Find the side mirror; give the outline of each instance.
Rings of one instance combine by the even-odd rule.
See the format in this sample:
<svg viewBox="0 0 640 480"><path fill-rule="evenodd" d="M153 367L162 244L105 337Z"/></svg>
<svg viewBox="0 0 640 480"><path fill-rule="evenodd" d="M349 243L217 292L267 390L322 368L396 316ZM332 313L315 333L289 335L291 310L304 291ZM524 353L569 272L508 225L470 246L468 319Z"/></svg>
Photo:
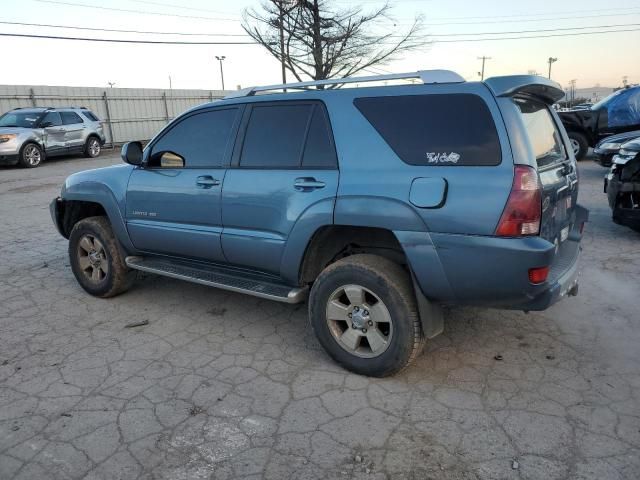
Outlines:
<svg viewBox="0 0 640 480"><path fill-rule="evenodd" d="M143 156L143 151L141 142L137 141L128 142L123 145L121 151L121 157L123 161L134 166L138 166L142 164Z"/></svg>
<svg viewBox="0 0 640 480"><path fill-rule="evenodd" d="M49 121L45 121L47 122L43 122L40 124L40 128L47 128L53 126L53 122Z"/></svg>

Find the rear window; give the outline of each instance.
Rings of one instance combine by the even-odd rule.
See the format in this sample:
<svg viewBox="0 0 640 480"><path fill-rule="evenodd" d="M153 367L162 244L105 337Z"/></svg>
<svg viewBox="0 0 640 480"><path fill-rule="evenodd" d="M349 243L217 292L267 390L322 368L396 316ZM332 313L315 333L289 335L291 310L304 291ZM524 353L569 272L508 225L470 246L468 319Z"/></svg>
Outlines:
<svg viewBox="0 0 640 480"><path fill-rule="evenodd" d="M501 152L498 135L493 118L485 102L478 96L471 94L436 94L428 95L392 96L361 98L355 99L354 104L401 159L410 165L431 166L454 165L463 166L493 166L501 163Z"/></svg>
<svg viewBox="0 0 640 480"><path fill-rule="evenodd" d="M516 98L515 101L522 115L524 125L535 155L538 167L542 167L566 160L567 157L562 144L561 135L546 104L542 102L531 99L524 99Z"/></svg>

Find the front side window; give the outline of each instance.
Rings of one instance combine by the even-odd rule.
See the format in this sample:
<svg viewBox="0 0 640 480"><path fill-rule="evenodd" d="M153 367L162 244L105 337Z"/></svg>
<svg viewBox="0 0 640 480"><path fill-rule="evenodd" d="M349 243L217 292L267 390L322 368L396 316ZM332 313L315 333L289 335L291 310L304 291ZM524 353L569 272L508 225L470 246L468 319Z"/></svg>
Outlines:
<svg viewBox="0 0 640 480"><path fill-rule="evenodd" d="M74 112L63 112L65 111L61 112L60 113L62 120L63 125L78 124L83 122L82 118L77 114Z"/></svg>
<svg viewBox="0 0 640 480"><path fill-rule="evenodd" d="M538 167L543 167L547 165L563 161L567 158L563 146L560 133L546 104L537 100L516 98L515 102L521 113L527 135L534 151Z"/></svg>
<svg viewBox="0 0 640 480"><path fill-rule="evenodd" d="M0 127L13 127L30 128L34 128L38 122L41 113L37 112L8 112L0 117Z"/></svg>
<svg viewBox="0 0 640 480"><path fill-rule="evenodd" d="M57 112L48 112L43 118L40 123L41 126L46 125L50 127L53 126L60 126L62 123L61 117L59 113Z"/></svg>
<svg viewBox="0 0 640 480"><path fill-rule="evenodd" d="M404 163L422 166L493 166L501 163L501 150L497 130L490 111L486 104L479 96L471 94L433 94L425 95L388 96L356 98L354 103L357 108Z"/></svg>
<svg viewBox="0 0 640 480"><path fill-rule="evenodd" d="M172 127L153 145L149 163L149 167L157 167L174 168L183 166L189 168L218 168L223 166L225 153L229 144L232 130L238 112L238 108L229 108L198 113L179 121Z"/></svg>

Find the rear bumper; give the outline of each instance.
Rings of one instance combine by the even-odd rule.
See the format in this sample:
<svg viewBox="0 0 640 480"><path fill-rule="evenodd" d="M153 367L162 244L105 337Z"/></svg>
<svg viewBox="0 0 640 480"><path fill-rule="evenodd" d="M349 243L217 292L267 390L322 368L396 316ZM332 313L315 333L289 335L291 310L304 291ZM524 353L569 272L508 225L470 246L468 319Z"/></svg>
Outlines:
<svg viewBox="0 0 640 480"><path fill-rule="evenodd" d="M427 240L419 240L417 235L404 235L411 232L395 232L404 249L417 282L425 296L431 300L447 304L481 306L520 310L543 310L568 295L576 293L579 270L579 257L581 236L580 225L588 220L588 210L577 205L574 214L573 227L567 239L558 246L540 237L506 238L444 234L418 234ZM541 284L531 284L528 275L529 268L551 266L547 281Z"/></svg>

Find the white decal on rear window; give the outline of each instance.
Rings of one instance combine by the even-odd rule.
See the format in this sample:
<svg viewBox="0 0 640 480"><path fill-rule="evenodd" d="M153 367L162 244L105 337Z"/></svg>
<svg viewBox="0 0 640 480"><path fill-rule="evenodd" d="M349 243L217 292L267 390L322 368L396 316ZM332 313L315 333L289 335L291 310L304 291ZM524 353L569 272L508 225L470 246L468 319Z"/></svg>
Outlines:
<svg viewBox="0 0 640 480"><path fill-rule="evenodd" d="M443 152L426 152L428 163L450 163L457 164L460 158L460 154L453 152L449 153Z"/></svg>

